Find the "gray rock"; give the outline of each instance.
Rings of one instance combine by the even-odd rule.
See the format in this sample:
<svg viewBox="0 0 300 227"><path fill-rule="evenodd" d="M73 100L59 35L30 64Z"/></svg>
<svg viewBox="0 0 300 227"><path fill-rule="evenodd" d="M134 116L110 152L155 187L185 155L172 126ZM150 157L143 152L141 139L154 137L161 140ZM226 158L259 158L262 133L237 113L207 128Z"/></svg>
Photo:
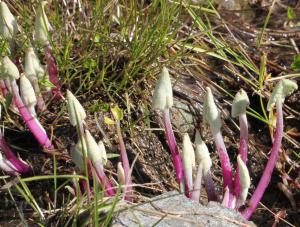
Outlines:
<svg viewBox="0 0 300 227"><path fill-rule="evenodd" d="M230 209L226 208L215 202L211 202L206 206L198 204L188 199L183 195L173 191L174 192L169 192L159 196L155 197L149 202L132 206L124 204L119 208L113 221L113 227L122 227L126 226L130 227L139 226L148 227L148 226L171 227L190 227L194 226L217 227L246 226L255 226L252 222L248 222L244 220L240 213Z"/></svg>

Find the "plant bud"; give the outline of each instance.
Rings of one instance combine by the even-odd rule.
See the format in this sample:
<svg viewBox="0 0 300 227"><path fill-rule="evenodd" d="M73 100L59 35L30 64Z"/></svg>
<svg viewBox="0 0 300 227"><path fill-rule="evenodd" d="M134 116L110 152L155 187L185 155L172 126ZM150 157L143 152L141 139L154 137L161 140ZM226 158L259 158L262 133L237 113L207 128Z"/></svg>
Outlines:
<svg viewBox="0 0 300 227"><path fill-rule="evenodd" d="M107 161L107 156L105 147L103 142L101 141L98 142L99 152L100 150L99 154L102 158L103 165L106 165Z"/></svg>
<svg viewBox="0 0 300 227"><path fill-rule="evenodd" d="M43 66L41 64L33 48L31 47L27 49L27 50L25 58L25 73L28 78L32 81L36 80L37 79L43 79L44 74L45 76L45 71Z"/></svg>
<svg viewBox="0 0 300 227"><path fill-rule="evenodd" d="M6 56L2 58L0 69L2 79L3 78L9 78L10 82L11 81L18 79L19 79L20 76L19 71L17 67L9 58L9 57Z"/></svg>
<svg viewBox="0 0 300 227"><path fill-rule="evenodd" d="M291 80L287 79L281 79L274 89L271 95L267 105L267 110L270 111L275 105L277 101L284 102L285 97L291 94L296 90L298 89L297 83Z"/></svg>
<svg viewBox="0 0 300 227"><path fill-rule="evenodd" d="M78 125L77 124L77 120L78 121L80 125L84 120L86 118L86 114L84 109L80 103L72 93L68 90L67 91L67 96L66 94L67 100L67 107L71 124L74 126Z"/></svg>
<svg viewBox="0 0 300 227"><path fill-rule="evenodd" d="M242 89L238 92L237 92L233 101L231 112L232 117L237 117L241 114L247 113L246 112L246 110L249 105L249 99L246 92Z"/></svg>
<svg viewBox="0 0 300 227"><path fill-rule="evenodd" d="M188 189L191 190L193 186L193 167L195 167L195 156L193 147L188 134L186 133L185 132L183 139L183 150L182 154L183 158L184 171L187 183Z"/></svg>
<svg viewBox="0 0 300 227"><path fill-rule="evenodd" d="M12 13L10 11L6 3L2 1L0 3L0 35L5 39L11 43L18 30L18 25L16 20Z"/></svg>
<svg viewBox="0 0 300 227"><path fill-rule="evenodd" d="M125 177L125 173L121 162L119 162L117 166L117 169L118 181L120 185L126 185Z"/></svg>
<svg viewBox="0 0 300 227"><path fill-rule="evenodd" d="M86 142L83 136L77 143L76 145L71 148L71 154L72 160L75 164L80 170L80 171L84 171L84 165L83 160L84 160L82 155L84 151L85 154L86 156L87 148Z"/></svg>
<svg viewBox="0 0 300 227"><path fill-rule="evenodd" d="M166 69L168 68L163 67L160 77L156 85L155 90L153 95L153 99L152 104L154 109L164 110L165 109L171 108L173 104L173 95L172 86L168 70Z"/></svg>
<svg viewBox="0 0 300 227"><path fill-rule="evenodd" d="M238 204L239 206L243 204L246 200L248 192L248 190L250 186L251 182L249 172L247 167L243 161L242 160L240 156L241 155L238 155L237 159L239 175L240 187L240 194L238 200Z"/></svg>
<svg viewBox="0 0 300 227"><path fill-rule="evenodd" d="M47 1L43 1L39 4L35 21L35 26L34 37L35 41L43 46L44 46L49 44L48 36L48 32L52 30L52 28L49 22L45 12L45 6L47 3Z"/></svg>
<svg viewBox="0 0 300 227"><path fill-rule="evenodd" d="M87 152L89 159L93 162L91 163L97 164L101 163L102 166L103 164L103 160L102 155L100 151L99 147L94 138L87 129L86 131L85 129L85 137L87 145Z"/></svg>
<svg viewBox="0 0 300 227"><path fill-rule="evenodd" d="M196 150L195 148L196 159L197 163L201 166L203 173L204 176L208 173L212 165L212 161L210 157L210 155L208 149L206 145L203 141L198 130L197 129L195 138L195 142Z"/></svg>
<svg viewBox="0 0 300 227"><path fill-rule="evenodd" d="M24 75L20 77L20 91L21 97L25 105L25 106L30 107L34 107L36 105L37 101L37 99L33 88L29 80Z"/></svg>
<svg viewBox="0 0 300 227"><path fill-rule="evenodd" d="M210 88L208 86L206 89L207 91L206 96L204 102L204 112L203 110L204 121L210 125L211 130L213 134L215 134L220 131L221 125L221 123L220 114L216 105L214 101L214 98Z"/></svg>

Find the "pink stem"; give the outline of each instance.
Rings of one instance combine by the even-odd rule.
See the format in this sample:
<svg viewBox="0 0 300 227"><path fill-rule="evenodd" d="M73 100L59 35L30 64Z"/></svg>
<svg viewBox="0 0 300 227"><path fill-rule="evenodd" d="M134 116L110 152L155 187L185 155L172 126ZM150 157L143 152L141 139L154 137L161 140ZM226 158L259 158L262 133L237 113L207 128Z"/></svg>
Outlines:
<svg viewBox="0 0 300 227"><path fill-rule="evenodd" d="M3 152L4 152L5 156L12 164L19 173L24 174L30 172L31 170L30 166L18 159L12 151L6 142L4 137L3 136L1 132L0 133L0 147Z"/></svg>
<svg viewBox="0 0 300 227"><path fill-rule="evenodd" d="M276 103L276 114L277 118L275 135L273 145L271 151L271 153L266 166L264 170L263 174L249 202L249 206L242 213L243 216L248 220L256 209L271 179L272 173L276 164L276 162L278 158L282 140L283 134L283 121L282 104L280 100L279 99Z"/></svg>
<svg viewBox="0 0 300 227"><path fill-rule="evenodd" d="M95 165L95 168L97 176L99 183L100 184L104 184L105 186L105 191L107 195L111 197L115 195L116 194L114 189L109 180L106 176L103 169L103 166Z"/></svg>
<svg viewBox="0 0 300 227"><path fill-rule="evenodd" d="M52 88L52 94L54 95L55 99L59 100L63 97L60 91L61 90L61 86L60 82L58 78L58 73L56 61L52 53L52 49L50 45L46 45L44 48L46 60L47 62L47 66L50 82L56 87Z"/></svg>
<svg viewBox="0 0 300 227"><path fill-rule="evenodd" d="M246 114L245 113L240 115L239 114L240 133L240 144L239 153L243 162L246 164L247 162L247 158L248 134L248 126ZM236 198L239 198L240 192L240 183L239 174L238 165L236 165L236 173L234 181L234 191Z"/></svg>
<svg viewBox="0 0 300 227"><path fill-rule="evenodd" d="M233 189L232 175L232 171L231 169L229 157L223 140L222 136L220 132L219 132L214 135L214 137L215 141L219 156L222 170L223 180L223 187L225 191L227 185L229 189L231 193Z"/></svg>
<svg viewBox="0 0 300 227"><path fill-rule="evenodd" d="M229 196L228 202L229 201L228 207L231 207L231 203L233 200L233 187L232 172L230 164L230 160L224 143L223 138L220 131L216 133L215 132L214 137L215 143L217 148L220 160L222 170L223 180L223 189L225 190L228 185L229 192L228 196Z"/></svg>
<svg viewBox="0 0 300 227"><path fill-rule="evenodd" d="M12 83L13 95L13 99L25 123L32 133L37 140L43 148L48 149L54 149L54 148L44 129L35 117L32 116L24 104L19 94L19 90L15 80Z"/></svg>
<svg viewBox="0 0 300 227"><path fill-rule="evenodd" d="M181 193L182 192L184 192L185 187L184 182L184 178L183 176L184 172L182 164L182 160L180 155L178 149L176 141L173 130L172 129L172 125L171 123L169 109L165 109L163 113L163 119L165 131L166 136L169 148L171 153L173 165L174 165L176 176L177 181L179 185Z"/></svg>

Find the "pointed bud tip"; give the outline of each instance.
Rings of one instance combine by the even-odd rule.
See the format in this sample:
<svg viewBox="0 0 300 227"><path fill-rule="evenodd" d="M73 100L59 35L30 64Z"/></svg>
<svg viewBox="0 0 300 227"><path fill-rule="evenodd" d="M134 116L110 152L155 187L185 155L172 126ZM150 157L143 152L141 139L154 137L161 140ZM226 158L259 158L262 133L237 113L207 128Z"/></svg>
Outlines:
<svg viewBox="0 0 300 227"><path fill-rule="evenodd" d="M163 67L162 71L161 72L159 80L158 80L153 94L153 98L152 103L153 109L157 109L162 110L170 108L173 106L173 95L172 86L169 73L166 67Z"/></svg>
<svg viewBox="0 0 300 227"><path fill-rule="evenodd" d="M237 161L239 169L240 185L242 189L248 189L250 186L251 182L249 173L248 169L246 165L242 160L239 154L237 157Z"/></svg>
<svg viewBox="0 0 300 227"><path fill-rule="evenodd" d="M249 105L250 104L249 99L246 92L242 89L238 92L237 92L233 101L231 114L233 118L234 117L238 117L241 113L242 114L246 113L246 110Z"/></svg>
<svg viewBox="0 0 300 227"><path fill-rule="evenodd" d="M86 115L85 111L83 107L74 95L68 90L67 91L67 96L66 94L67 100L67 105L70 121L73 126L77 126L77 120L79 124L83 124L82 123L86 117Z"/></svg>
<svg viewBox="0 0 300 227"><path fill-rule="evenodd" d="M206 92L207 90L204 102L203 111L203 113L204 121L209 124L211 129L213 133L214 134L220 131L221 125L221 123L220 114L216 105L214 101L214 98L210 88L208 86L206 89Z"/></svg>

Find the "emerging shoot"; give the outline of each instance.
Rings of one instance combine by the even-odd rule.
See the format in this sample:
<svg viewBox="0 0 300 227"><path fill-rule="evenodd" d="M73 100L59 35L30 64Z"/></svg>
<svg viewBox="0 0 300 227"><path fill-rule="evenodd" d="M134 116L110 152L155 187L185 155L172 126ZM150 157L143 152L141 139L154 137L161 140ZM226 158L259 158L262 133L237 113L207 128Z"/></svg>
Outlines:
<svg viewBox="0 0 300 227"><path fill-rule="evenodd" d="M228 186L229 190L229 198L230 196L229 203L231 200L233 190L232 173L229 159L225 145L223 139L220 129L221 127L221 121L220 114L214 101L214 99L210 88L208 87L207 86L207 91L204 103L204 121L208 123L212 132L217 149L219 156L221 164L223 179L223 185L224 191L227 186Z"/></svg>
<svg viewBox="0 0 300 227"><path fill-rule="evenodd" d="M186 132L183 137L183 149L182 156L184 169L186 185L187 187L186 195L190 198L192 197L193 183L193 169L195 166L195 154L194 149L189 136Z"/></svg>
<svg viewBox="0 0 300 227"><path fill-rule="evenodd" d="M247 163L247 159L248 133L248 125L246 113L246 110L249 105L249 99L246 92L242 89L235 95L234 101L233 99L232 109L231 113L232 117L239 117L240 134L240 138L239 153L242 161L246 164ZM239 172L239 166L237 166L236 173L234 181L234 192L236 197L238 198L240 197L240 193Z"/></svg>
<svg viewBox="0 0 300 227"><path fill-rule="evenodd" d="M275 134L270 156L261 178L249 202L249 206L242 213L245 218L249 219L255 210L263 195L271 179L271 176L275 166L278 158L282 140L283 134L283 118L282 107L285 97L289 95L298 88L297 84L293 81L285 79L282 79L276 86L272 93L268 103L267 108L270 111L276 104L276 125Z"/></svg>
<svg viewBox="0 0 300 227"><path fill-rule="evenodd" d="M207 146L206 145L203 141L198 130L196 130L195 142L195 146L196 162L198 164L198 168L196 177L194 185L194 189L192 197L193 200L198 202L200 198L200 194L202 175L204 179L205 188L207 193L208 199L208 201L217 201L218 199L215 191L215 187L213 182L212 177L210 170L212 163Z"/></svg>
<svg viewBox="0 0 300 227"><path fill-rule="evenodd" d="M183 168L182 161L178 149L176 141L172 127L170 116L170 109L173 104L173 97L172 86L168 70L164 67L161 73L160 78L157 83L155 89L153 96L152 104L153 108L159 110L163 112L163 120L165 131L166 136L169 148L171 153L172 159L176 174L176 178L180 188L180 192L184 192L184 187L185 187L184 183Z"/></svg>

